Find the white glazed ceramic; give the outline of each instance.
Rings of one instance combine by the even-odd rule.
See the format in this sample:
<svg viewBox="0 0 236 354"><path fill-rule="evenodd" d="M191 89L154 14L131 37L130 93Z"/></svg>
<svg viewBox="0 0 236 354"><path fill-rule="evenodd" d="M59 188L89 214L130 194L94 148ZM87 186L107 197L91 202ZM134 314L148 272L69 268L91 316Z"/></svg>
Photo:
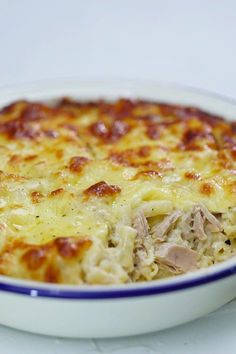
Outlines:
<svg viewBox="0 0 236 354"><path fill-rule="evenodd" d="M18 280L7 277L0 276L0 323L15 328L42 334L69 337L109 337L139 334L162 329L193 320L218 308L235 297L236 293L236 257L223 263L192 273L164 280L116 286L73 286L46 284L30 281ZM0 107L17 99L45 100L63 96L70 96L80 99L96 99L100 98L111 99L123 97L141 98L195 106L236 121L236 103L209 93L195 91L191 89L139 82L116 82L112 81L100 82L72 80L62 80L51 83L40 83L5 89L0 90Z"/></svg>

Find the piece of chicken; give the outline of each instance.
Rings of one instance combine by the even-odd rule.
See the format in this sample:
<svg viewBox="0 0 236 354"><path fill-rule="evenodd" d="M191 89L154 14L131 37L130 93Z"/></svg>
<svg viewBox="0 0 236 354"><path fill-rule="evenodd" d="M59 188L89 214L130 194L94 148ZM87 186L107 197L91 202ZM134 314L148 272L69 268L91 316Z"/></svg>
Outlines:
<svg viewBox="0 0 236 354"><path fill-rule="evenodd" d="M141 210L138 210L135 214L132 224L133 228L137 231L137 238L136 238L138 242L144 240L147 236L148 238L149 230L149 226L146 218Z"/></svg>
<svg viewBox="0 0 236 354"><path fill-rule="evenodd" d="M157 260L163 265L168 268L169 272L178 273L190 271L196 269L198 257L198 253L186 247L171 243L163 243L158 249L156 253Z"/></svg>
<svg viewBox="0 0 236 354"><path fill-rule="evenodd" d="M194 229L196 236L200 239L198 240L203 240L207 239L207 235L205 231L216 232L222 231L222 227L220 223L215 216L211 213L209 211L202 203L198 203L200 204L195 205L193 209L194 219L193 229Z"/></svg>
<svg viewBox="0 0 236 354"><path fill-rule="evenodd" d="M170 215L166 216L162 222L157 224L156 225L152 227L151 232L153 238L158 242L163 242L165 241L167 236L167 232L172 225L174 225L174 224L181 215L182 213L178 210L174 210Z"/></svg>
<svg viewBox="0 0 236 354"><path fill-rule="evenodd" d="M195 232L195 236L197 236L199 240L206 240L207 238L207 236L204 230L204 219L200 212L200 210L196 210L194 214L194 219L193 228Z"/></svg>

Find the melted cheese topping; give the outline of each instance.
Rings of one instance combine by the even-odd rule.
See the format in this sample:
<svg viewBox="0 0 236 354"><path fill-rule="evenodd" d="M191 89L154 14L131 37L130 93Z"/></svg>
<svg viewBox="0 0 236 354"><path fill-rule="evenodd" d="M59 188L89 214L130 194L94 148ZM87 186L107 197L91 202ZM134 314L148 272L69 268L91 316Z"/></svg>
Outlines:
<svg viewBox="0 0 236 354"><path fill-rule="evenodd" d="M194 249L199 255L198 268L223 260L233 255L234 238L236 234L236 218L234 210L236 203L236 125L191 107L183 107L140 101L121 100L111 103L101 101L84 103L64 99L53 105L20 101L3 108L0 115L0 273L11 276L51 282L78 284L83 283L109 284L160 278L172 274L154 253L158 246L153 238L150 247L138 244L138 230L133 225L133 219L136 211L141 209L147 219L149 229L177 208L186 214L196 203L202 202L224 224L224 231L217 234L208 233L208 240L197 244L194 238L190 241L183 238L179 224L172 230L168 229L168 241ZM148 257L145 265L139 273L141 261L137 257L138 248L142 247Z"/></svg>

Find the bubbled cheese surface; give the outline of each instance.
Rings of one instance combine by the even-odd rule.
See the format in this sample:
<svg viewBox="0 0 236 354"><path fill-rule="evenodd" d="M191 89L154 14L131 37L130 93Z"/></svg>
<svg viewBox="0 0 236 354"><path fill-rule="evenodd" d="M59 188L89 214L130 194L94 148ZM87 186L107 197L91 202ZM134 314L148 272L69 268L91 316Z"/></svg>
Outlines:
<svg viewBox="0 0 236 354"><path fill-rule="evenodd" d="M141 101L133 101L122 99L111 104L103 101L83 103L64 99L53 105L23 101L16 102L2 109L0 118L0 272L9 276L52 282L78 284L82 283L99 284L123 283L129 281L129 275L133 268L133 251L136 234L132 226L132 214L139 206L152 201L167 201L165 213L177 208L188 210L193 203L203 202L212 213L225 213L236 205L236 125L191 107L180 107ZM115 248L109 246L110 235L120 235Z"/></svg>

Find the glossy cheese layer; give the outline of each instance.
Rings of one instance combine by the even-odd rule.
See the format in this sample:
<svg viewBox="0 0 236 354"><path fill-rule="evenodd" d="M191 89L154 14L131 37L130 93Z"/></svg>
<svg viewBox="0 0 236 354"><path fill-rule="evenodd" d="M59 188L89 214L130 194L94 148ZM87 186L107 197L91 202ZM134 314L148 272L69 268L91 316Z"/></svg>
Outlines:
<svg viewBox="0 0 236 354"><path fill-rule="evenodd" d="M162 248L167 244L183 246L196 253L196 268L205 267L234 255L234 239L236 235L235 216L236 196L236 124L194 108L123 99L112 103L102 101L82 103L65 98L52 104L22 101L16 102L2 109L0 115L0 273L12 276L49 282L79 284L111 284L160 278L185 271L183 265L174 265ZM193 208L201 202L223 226L214 230L208 227L211 223L202 210ZM157 227L175 210L182 212L165 230L165 239L160 241L161 230ZM184 236L183 225L186 213L192 214L190 222L191 236ZM141 210L144 218L141 232L135 218ZM200 221L204 229L205 239L195 235Z"/></svg>

